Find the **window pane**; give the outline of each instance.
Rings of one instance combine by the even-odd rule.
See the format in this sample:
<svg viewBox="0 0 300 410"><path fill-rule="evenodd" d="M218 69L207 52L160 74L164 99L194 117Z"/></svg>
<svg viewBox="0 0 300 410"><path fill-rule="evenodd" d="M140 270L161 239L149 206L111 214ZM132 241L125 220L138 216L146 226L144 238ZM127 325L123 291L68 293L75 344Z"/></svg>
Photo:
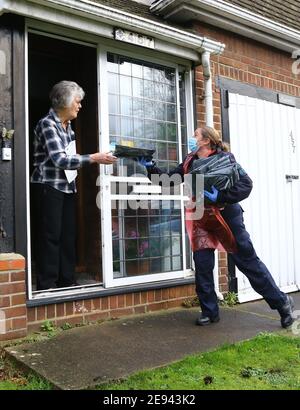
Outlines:
<svg viewBox="0 0 300 410"><path fill-rule="evenodd" d="M176 105L174 104L168 104L166 105L167 109L167 121L174 122L176 122Z"/></svg>
<svg viewBox="0 0 300 410"><path fill-rule="evenodd" d="M111 115L109 117L109 130L111 135L120 135L120 117Z"/></svg>
<svg viewBox="0 0 300 410"><path fill-rule="evenodd" d="M119 102L119 97L120 96L116 95L109 94L109 113L112 114L118 114L120 113Z"/></svg>
<svg viewBox="0 0 300 410"><path fill-rule="evenodd" d="M121 100L121 114L124 115L132 116L132 98L130 97L123 97L122 95Z"/></svg>
<svg viewBox="0 0 300 410"><path fill-rule="evenodd" d="M132 95L132 88L131 77L125 76L120 76L120 91L121 95Z"/></svg>
<svg viewBox="0 0 300 410"><path fill-rule="evenodd" d="M144 94L143 89L144 89L143 84L143 79L133 78L132 83L133 81L133 96L138 97L143 97Z"/></svg>
<svg viewBox="0 0 300 410"><path fill-rule="evenodd" d="M134 121L134 127L133 134L135 138L139 138L139 139L144 137L144 121L135 118Z"/></svg>
<svg viewBox="0 0 300 410"><path fill-rule="evenodd" d="M108 76L108 90L110 93L119 94L119 76L116 74L109 73Z"/></svg>
<svg viewBox="0 0 300 410"><path fill-rule="evenodd" d="M126 75L131 76L131 63L127 61L124 59L120 59L120 74L122 74Z"/></svg>
<svg viewBox="0 0 300 410"><path fill-rule="evenodd" d="M121 202L117 201L117 209L113 210L112 224L114 233L113 242L114 277L121 277L171 271L175 265L177 271L182 257L181 242L181 215L175 216L171 216L175 208L179 208L180 213L180 201L161 201L148 201L148 209L138 209L134 211L127 209L121 209L125 207L125 201L122 201L122 208L118 208Z"/></svg>
<svg viewBox="0 0 300 410"><path fill-rule="evenodd" d="M121 133L122 137L132 137L133 135L133 122L131 118L123 117L121 117Z"/></svg>

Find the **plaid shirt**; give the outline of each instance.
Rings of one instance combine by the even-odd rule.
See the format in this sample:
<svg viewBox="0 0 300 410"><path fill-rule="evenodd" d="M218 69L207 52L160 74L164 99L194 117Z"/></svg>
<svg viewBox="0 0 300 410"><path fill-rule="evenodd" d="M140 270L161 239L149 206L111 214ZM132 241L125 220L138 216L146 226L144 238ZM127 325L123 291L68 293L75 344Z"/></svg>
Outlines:
<svg viewBox="0 0 300 410"><path fill-rule="evenodd" d="M42 183L50 185L54 188L65 193L72 193L76 192L76 187L75 180L70 183L68 183L64 170L75 170L86 164L91 163L89 155L77 155L67 156L65 150L71 141L75 140L75 135L71 127L71 123L69 122L65 131L60 120L53 109L50 109L48 115L41 119L38 123L34 131L35 135L34 144L34 162L33 164L35 168L31 178L31 182L36 183Z"/></svg>

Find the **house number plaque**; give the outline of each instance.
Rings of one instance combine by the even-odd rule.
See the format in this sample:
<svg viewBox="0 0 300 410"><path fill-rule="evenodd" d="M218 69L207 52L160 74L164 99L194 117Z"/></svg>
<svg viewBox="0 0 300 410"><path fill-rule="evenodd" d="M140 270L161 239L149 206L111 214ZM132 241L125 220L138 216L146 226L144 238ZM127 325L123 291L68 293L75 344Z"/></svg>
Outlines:
<svg viewBox="0 0 300 410"><path fill-rule="evenodd" d="M155 47L155 43L153 38L133 32L118 28L117 27L114 31L114 38L117 40L144 47L154 49Z"/></svg>

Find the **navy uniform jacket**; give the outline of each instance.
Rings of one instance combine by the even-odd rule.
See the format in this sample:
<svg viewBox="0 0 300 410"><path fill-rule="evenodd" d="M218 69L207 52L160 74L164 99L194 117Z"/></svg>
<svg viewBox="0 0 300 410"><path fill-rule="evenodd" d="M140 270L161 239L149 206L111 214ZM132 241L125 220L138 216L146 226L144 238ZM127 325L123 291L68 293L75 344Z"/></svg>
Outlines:
<svg viewBox="0 0 300 410"><path fill-rule="evenodd" d="M239 181L236 182L234 186L228 189L223 191L219 191L217 203L228 204L234 204L239 202L245 199L249 196L251 192L253 187L253 183L250 177L244 172L240 177ZM169 177L175 174L181 175L183 181L184 173L184 159L183 163L179 164L176 168L169 172L168 173ZM167 173L154 165L148 169L148 174L160 174ZM231 153L223 152L224 155L229 155L232 162L236 162L234 155ZM197 154L193 158L198 159Z"/></svg>

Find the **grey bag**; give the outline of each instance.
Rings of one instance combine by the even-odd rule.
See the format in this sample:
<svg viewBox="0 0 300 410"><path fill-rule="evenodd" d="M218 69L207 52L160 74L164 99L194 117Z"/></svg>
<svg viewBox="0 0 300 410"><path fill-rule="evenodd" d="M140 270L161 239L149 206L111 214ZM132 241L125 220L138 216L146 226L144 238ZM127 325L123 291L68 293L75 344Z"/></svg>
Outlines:
<svg viewBox="0 0 300 410"><path fill-rule="evenodd" d="M231 162L229 155L222 154L224 153L205 158L200 158L193 161L192 165L191 174L204 174L204 189L210 191L213 185L217 190L221 191L230 188L240 179L240 175L244 174L241 172L244 172L239 164L235 162Z"/></svg>

